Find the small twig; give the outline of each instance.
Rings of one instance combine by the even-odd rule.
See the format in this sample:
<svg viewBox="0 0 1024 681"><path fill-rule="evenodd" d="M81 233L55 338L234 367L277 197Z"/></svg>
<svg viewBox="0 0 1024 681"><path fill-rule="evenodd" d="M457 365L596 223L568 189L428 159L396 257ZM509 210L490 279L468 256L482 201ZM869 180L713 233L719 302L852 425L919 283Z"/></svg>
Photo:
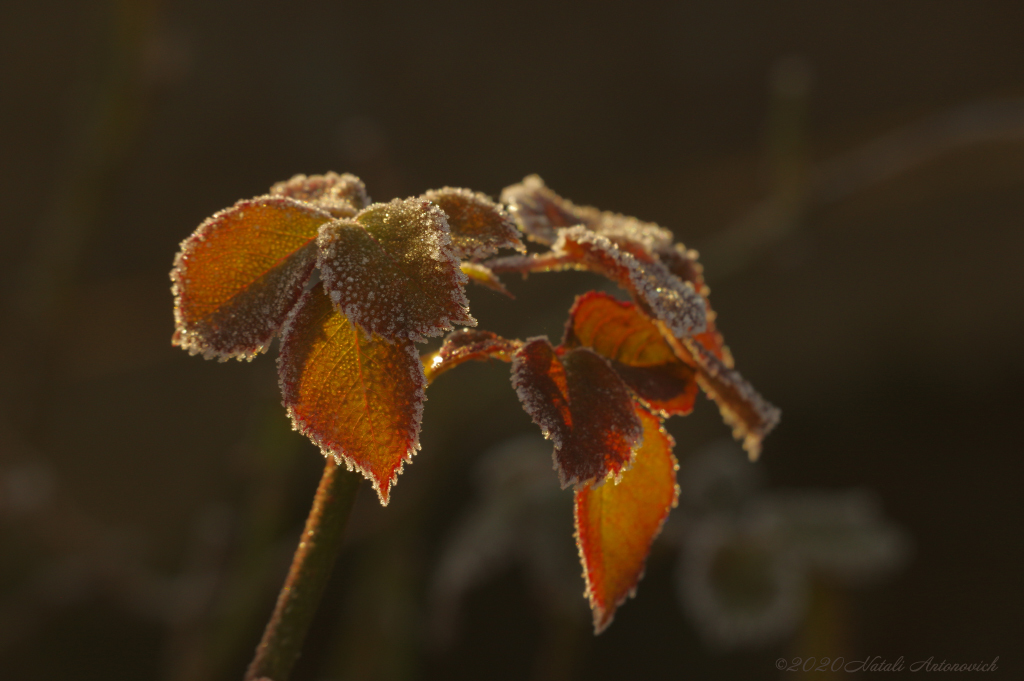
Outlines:
<svg viewBox="0 0 1024 681"><path fill-rule="evenodd" d="M274 611L256 651L256 656L246 672L245 681L268 679L275 681L286 681L301 652L302 646L332 571L333 566L343 541L344 529L355 499L361 476L338 466L332 459L328 459L297 550L287 577L279 595Z"/></svg>

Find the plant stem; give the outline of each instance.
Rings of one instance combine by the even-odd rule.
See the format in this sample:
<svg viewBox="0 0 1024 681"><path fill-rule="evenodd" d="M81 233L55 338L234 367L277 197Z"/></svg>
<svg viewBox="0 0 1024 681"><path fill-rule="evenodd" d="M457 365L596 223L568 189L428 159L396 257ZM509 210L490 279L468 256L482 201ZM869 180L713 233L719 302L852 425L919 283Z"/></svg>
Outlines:
<svg viewBox="0 0 1024 681"><path fill-rule="evenodd" d="M279 595L273 614L257 647L256 654L245 675L245 681L268 679L275 681L286 681L301 652L303 643L321 599L343 540L344 529L355 499L361 477L358 473L346 471L329 457L287 577Z"/></svg>

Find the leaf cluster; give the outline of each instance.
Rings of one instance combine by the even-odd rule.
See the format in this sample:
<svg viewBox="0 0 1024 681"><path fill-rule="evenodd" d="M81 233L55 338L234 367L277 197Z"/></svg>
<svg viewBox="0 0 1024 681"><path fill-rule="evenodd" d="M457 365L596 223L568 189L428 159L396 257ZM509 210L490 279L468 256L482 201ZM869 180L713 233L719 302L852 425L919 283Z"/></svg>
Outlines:
<svg viewBox="0 0 1024 681"><path fill-rule="evenodd" d="M674 242L671 231L633 218L574 204L552 192L536 175L503 190L500 203L468 189L443 188L415 197L372 204L359 178L331 173L320 176L299 176L273 186L267 195L239 202L205 221L182 244L172 271L176 327L172 343L207 358L251 360L280 338L278 369L283 403L295 426L330 456L368 478L385 506L401 469L418 449L425 389L436 377L466 361L496 359L511 364L511 381L524 408L554 446L554 464L562 487L574 487L576 536L597 632L602 631L639 581L650 546L678 498L672 440L663 427L664 418L690 413L699 389L712 398L753 459L780 415L740 376L718 330L696 252ZM499 274L567 270L588 270L609 278L629 294L631 303L595 291L577 297L558 346L545 337L509 340L475 327L464 289L469 280L505 293ZM415 344L451 331L437 352L421 358ZM542 248L527 254L522 234ZM518 255L495 257L500 249L516 249Z"/></svg>

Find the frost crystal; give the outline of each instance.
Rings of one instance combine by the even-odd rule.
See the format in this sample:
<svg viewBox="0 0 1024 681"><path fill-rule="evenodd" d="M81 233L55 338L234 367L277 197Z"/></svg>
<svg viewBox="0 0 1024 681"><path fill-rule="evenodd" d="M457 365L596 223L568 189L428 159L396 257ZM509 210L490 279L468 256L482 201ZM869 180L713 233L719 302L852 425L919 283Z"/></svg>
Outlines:
<svg viewBox="0 0 1024 681"><path fill-rule="evenodd" d="M439 206L446 213L452 240L459 257L463 259L478 260L492 255L502 248L510 248L526 253L520 233L511 217L499 206L482 193L460 188L445 187L438 190L430 190L421 197Z"/></svg>
<svg viewBox="0 0 1024 681"><path fill-rule="evenodd" d="M445 214L435 205L423 199L396 200L386 204L374 204L360 212L354 220L338 220L323 227L317 240L319 252L318 264L327 290L339 311L367 331L387 339L407 338L416 341L441 334L456 324L475 326L477 321L470 315L463 285L469 280L461 270L452 246Z"/></svg>
<svg viewBox="0 0 1024 681"><path fill-rule="evenodd" d="M690 336L706 330L705 300L694 289L692 284L682 281L658 261L645 262L620 249L608 239L582 226L558 229L558 237L550 252L544 254L493 259L485 263L495 273L515 271L523 272L581 269L597 272L614 281L627 290L645 313L661 321L678 337Z"/></svg>
<svg viewBox="0 0 1024 681"><path fill-rule="evenodd" d="M360 210L371 204L364 185L358 177L347 173L340 175L332 172L326 174L308 176L301 174L294 175L290 180L274 184L269 192L273 195L287 196L299 200L312 203L329 212L336 217L352 217Z"/></svg>
<svg viewBox="0 0 1024 681"><path fill-rule="evenodd" d="M235 206L217 213L207 220L182 244L170 275L175 299L176 330L171 341L194 354L225 360L230 358L249 359L266 350L298 298L315 265L317 229L333 219L331 215L315 206L282 196L265 196L238 202Z"/></svg>
<svg viewBox="0 0 1024 681"><path fill-rule="evenodd" d="M581 225L607 238L621 248L644 260L652 260L655 251L671 249L673 240L672 232L653 223L644 222L632 217L587 206L578 206L549 189L538 175L530 175L522 183L508 187L502 193L502 201L508 204L510 211L525 231L533 240L549 245L556 239L559 228Z"/></svg>

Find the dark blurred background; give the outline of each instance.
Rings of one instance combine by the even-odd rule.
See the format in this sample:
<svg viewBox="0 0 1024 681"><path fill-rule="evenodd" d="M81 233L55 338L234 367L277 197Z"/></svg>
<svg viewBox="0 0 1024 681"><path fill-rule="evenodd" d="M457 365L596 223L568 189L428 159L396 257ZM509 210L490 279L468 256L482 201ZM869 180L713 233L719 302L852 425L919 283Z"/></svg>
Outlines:
<svg viewBox="0 0 1024 681"><path fill-rule="evenodd" d="M445 639L432 630L432 585L449 538L480 497L474 472L482 453L535 428L518 406L504 364L467 365L430 388L420 453L403 474L386 510L363 488L341 559L295 679L777 678L776 658L812 655L968 662L999 659L1003 675L1021 674L1020 502L1024 360L1024 6L1014 1L560 3L293 3L43 0L0 4L0 184L3 188L0 377L0 679L240 679L283 578L324 459L290 428L277 394L273 351L249 364L205 362L173 348L169 269L179 243L207 216L296 173L354 172L378 201L449 184L492 194L536 171L564 197L660 223L702 253L720 325L744 375L784 413L757 466L772 490L865 491L906 539L904 559L873 585L850 587L815 578L809 604L795 625L760 643L723 648L710 643L678 598L676 549L657 544L637 596L598 639L583 620L551 612L527 561L508 560L465 591L458 629ZM507 335L557 337L574 295L601 283L587 274L509 279L515 302L478 287L469 292L481 326ZM712 404L702 399L693 415L670 423L680 460L728 434Z"/></svg>

